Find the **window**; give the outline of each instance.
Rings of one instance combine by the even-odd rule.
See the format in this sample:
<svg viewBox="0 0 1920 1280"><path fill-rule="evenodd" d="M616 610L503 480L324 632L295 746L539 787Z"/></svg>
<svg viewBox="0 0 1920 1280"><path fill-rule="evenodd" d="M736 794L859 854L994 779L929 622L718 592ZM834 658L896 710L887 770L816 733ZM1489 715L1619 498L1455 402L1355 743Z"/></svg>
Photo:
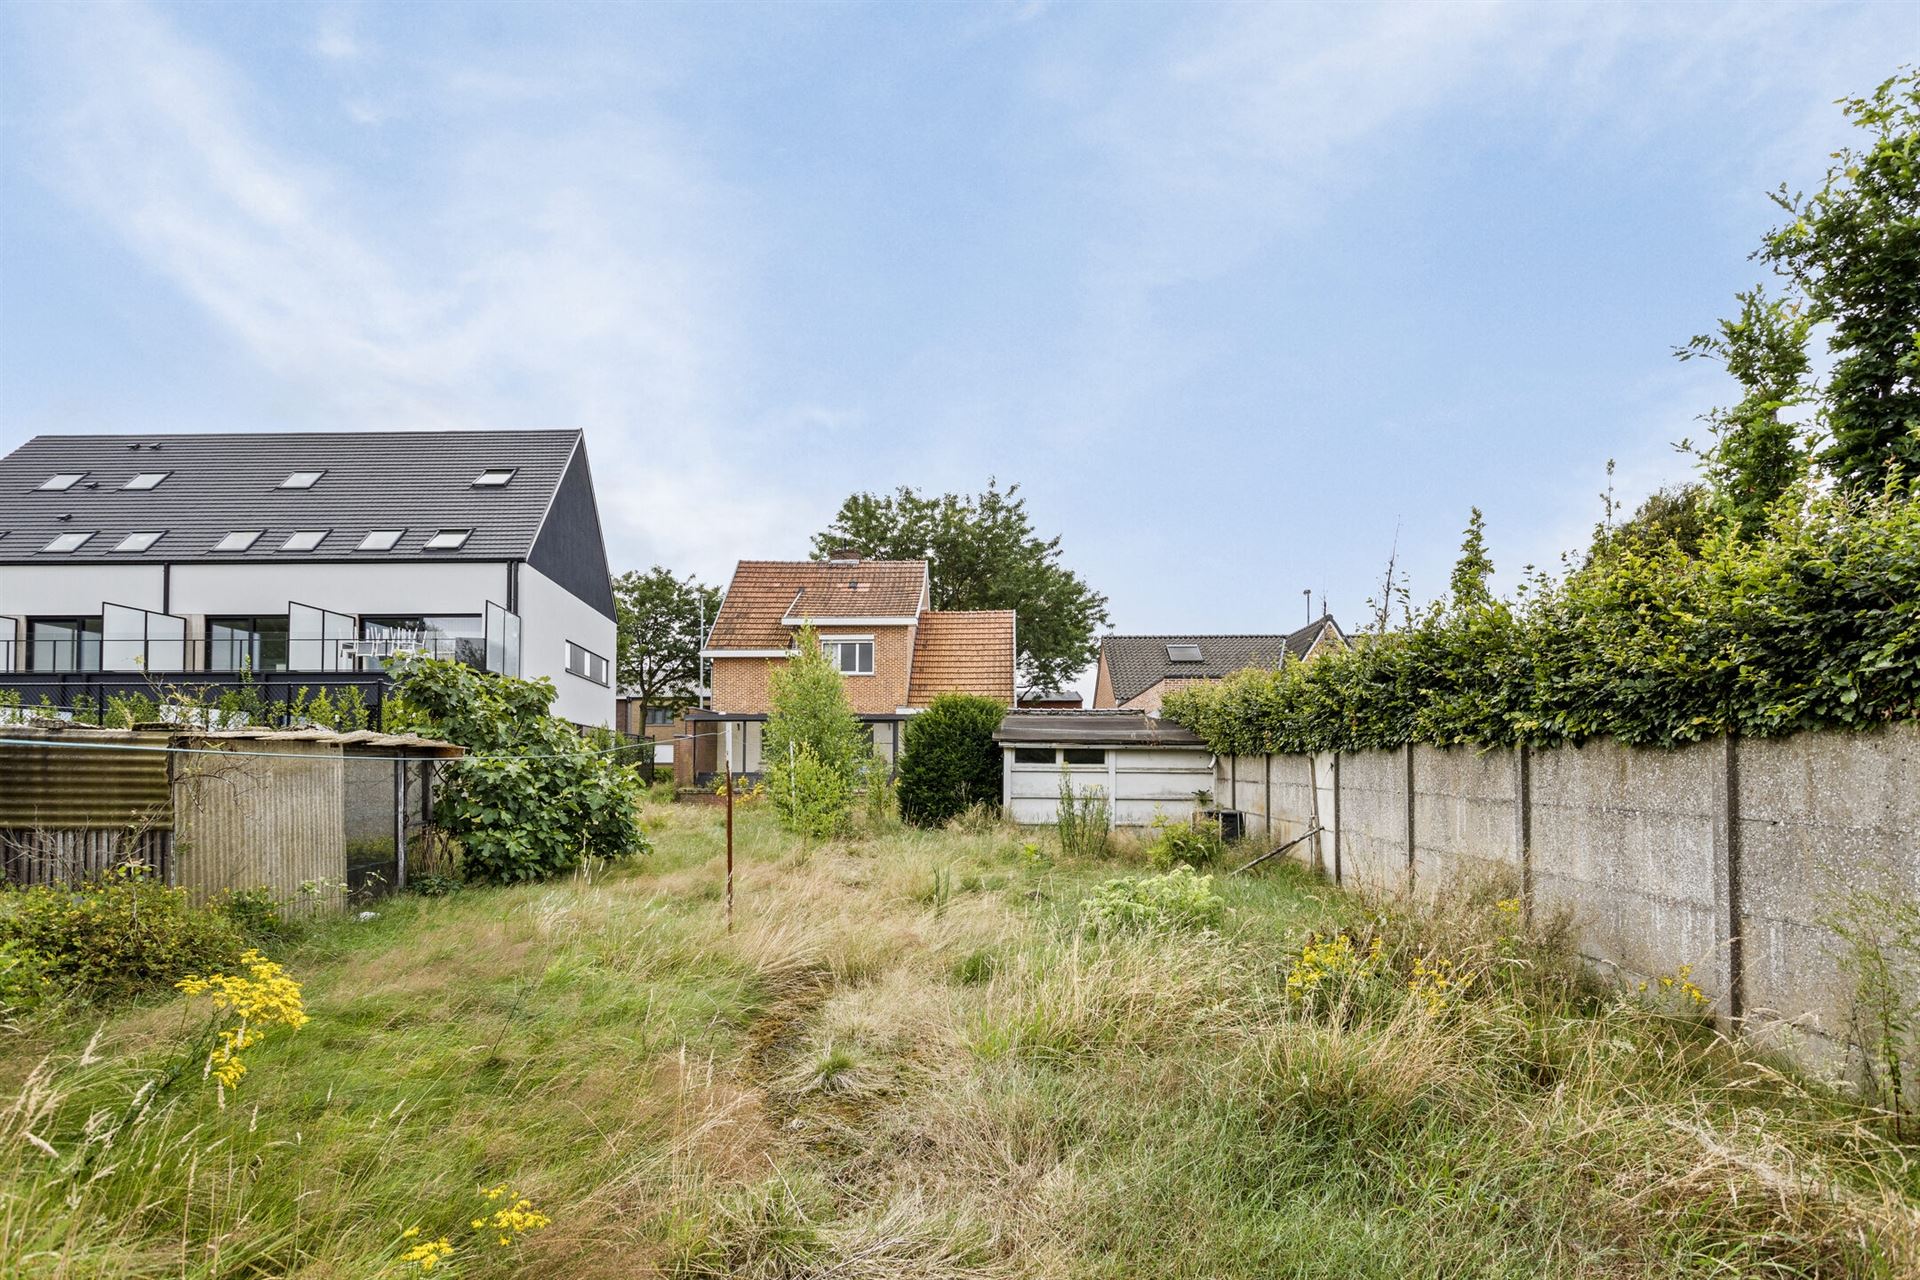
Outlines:
<svg viewBox="0 0 1920 1280"><path fill-rule="evenodd" d="M37 487L43 491L66 491L83 479L87 473L60 473L52 476Z"/></svg>
<svg viewBox="0 0 1920 1280"><path fill-rule="evenodd" d="M163 536L162 532L135 532L127 535L113 548L117 552L146 552Z"/></svg>
<svg viewBox="0 0 1920 1280"><path fill-rule="evenodd" d="M1014 752L1014 762L1021 764L1030 764L1053 765L1056 760L1055 748L1050 747L1015 747Z"/></svg>
<svg viewBox="0 0 1920 1280"><path fill-rule="evenodd" d="M280 547L280 551L306 552L314 550L324 541L329 531L299 531L290 535Z"/></svg>
<svg viewBox="0 0 1920 1280"><path fill-rule="evenodd" d="M608 664L605 658L569 641L566 652L566 669L570 673L603 685L608 684Z"/></svg>
<svg viewBox="0 0 1920 1280"><path fill-rule="evenodd" d="M455 659L477 670L486 670L486 640L483 616L479 615L417 615L413 616L370 616L361 618L361 639L389 642L396 649L418 651L431 657ZM365 663L371 669L382 669L383 659L375 657Z"/></svg>
<svg viewBox="0 0 1920 1280"><path fill-rule="evenodd" d="M1197 644L1168 644L1167 653L1170 662L1186 663L1203 661L1201 647Z"/></svg>
<svg viewBox="0 0 1920 1280"><path fill-rule="evenodd" d="M358 546L359 551L387 551L393 549L403 534L402 530L377 530L367 533Z"/></svg>
<svg viewBox="0 0 1920 1280"><path fill-rule="evenodd" d="M431 536L424 545L427 550L459 550L469 538L471 530L463 529L443 529Z"/></svg>
<svg viewBox="0 0 1920 1280"><path fill-rule="evenodd" d="M872 675L874 671L874 644L872 640L828 639L821 642L822 650L834 664L837 670L844 675Z"/></svg>
<svg viewBox="0 0 1920 1280"><path fill-rule="evenodd" d="M229 532L212 548L216 552L236 553L248 550L259 537L261 530Z"/></svg>
<svg viewBox="0 0 1920 1280"><path fill-rule="evenodd" d="M472 483L471 487L503 487L509 484L516 474L518 469L488 469L483 471Z"/></svg>
<svg viewBox="0 0 1920 1280"><path fill-rule="evenodd" d="M1096 748L1064 748L1063 753L1063 762L1068 765L1097 765L1104 766L1106 762L1106 753L1104 749Z"/></svg>
<svg viewBox="0 0 1920 1280"><path fill-rule="evenodd" d="M649 706L646 711L644 723L649 726L669 725L675 723L679 718L675 709L671 707L655 706Z"/></svg>
<svg viewBox="0 0 1920 1280"><path fill-rule="evenodd" d="M282 489L303 490L312 488L325 473L324 469L313 471L297 471L290 474L278 487Z"/></svg>
<svg viewBox="0 0 1920 1280"><path fill-rule="evenodd" d="M160 473L138 473L122 487L126 490L150 490L155 488L170 476L170 471Z"/></svg>
<svg viewBox="0 0 1920 1280"><path fill-rule="evenodd" d="M75 672L101 670L102 617L91 617L32 619L28 625L28 669L32 671Z"/></svg>
<svg viewBox="0 0 1920 1280"><path fill-rule="evenodd" d="M57 535L42 549L46 552L70 553L82 546L93 536L93 532L71 532Z"/></svg>
<svg viewBox="0 0 1920 1280"><path fill-rule="evenodd" d="M245 670L255 672L286 671L289 667L289 618L284 615L257 617L211 617L207 618L206 665L208 670L228 672Z"/></svg>

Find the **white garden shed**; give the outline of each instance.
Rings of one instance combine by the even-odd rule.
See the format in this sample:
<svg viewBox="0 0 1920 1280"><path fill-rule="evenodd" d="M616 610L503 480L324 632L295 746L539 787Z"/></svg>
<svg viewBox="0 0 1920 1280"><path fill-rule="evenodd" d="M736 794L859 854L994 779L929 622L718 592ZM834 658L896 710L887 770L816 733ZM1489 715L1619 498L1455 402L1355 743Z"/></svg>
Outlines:
<svg viewBox="0 0 1920 1280"><path fill-rule="evenodd" d="M1215 757L1200 738L1173 722L1136 710L1062 710L1018 709L1007 712L995 737L1003 752L1003 804L1008 816L1021 825L1049 825L1055 821L1064 776L1078 793L1096 789L1108 796L1111 820L1115 827L1145 827L1159 816L1185 823L1213 790Z"/></svg>

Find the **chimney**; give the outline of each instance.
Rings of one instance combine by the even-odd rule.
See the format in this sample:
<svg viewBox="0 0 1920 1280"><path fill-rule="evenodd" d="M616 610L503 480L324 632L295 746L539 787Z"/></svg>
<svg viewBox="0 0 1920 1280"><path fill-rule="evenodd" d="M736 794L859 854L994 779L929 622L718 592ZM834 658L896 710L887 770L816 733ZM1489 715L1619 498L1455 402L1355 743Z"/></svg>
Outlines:
<svg viewBox="0 0 1920 1280"><path fill-rule="evenodd" d="M829 562L836 565L847 564L859 564L861 557L858 548L842 546L833 549L829 558Z"/></svg>

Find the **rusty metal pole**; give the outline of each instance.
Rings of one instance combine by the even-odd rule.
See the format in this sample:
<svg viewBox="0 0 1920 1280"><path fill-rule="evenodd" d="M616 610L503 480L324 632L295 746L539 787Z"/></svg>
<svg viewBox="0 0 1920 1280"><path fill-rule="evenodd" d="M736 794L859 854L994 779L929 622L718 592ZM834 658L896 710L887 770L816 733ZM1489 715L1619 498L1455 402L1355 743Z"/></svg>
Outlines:
<svg viewBox="0 0 1920 1280"><path fill-rule="evenodd" d="M730 933L733 927L734 903L734 798L732 778L733 770L733 758L731 725L725 731L727 746L725 767L726 771L726 868L725 901L726 930Z"/></svg>

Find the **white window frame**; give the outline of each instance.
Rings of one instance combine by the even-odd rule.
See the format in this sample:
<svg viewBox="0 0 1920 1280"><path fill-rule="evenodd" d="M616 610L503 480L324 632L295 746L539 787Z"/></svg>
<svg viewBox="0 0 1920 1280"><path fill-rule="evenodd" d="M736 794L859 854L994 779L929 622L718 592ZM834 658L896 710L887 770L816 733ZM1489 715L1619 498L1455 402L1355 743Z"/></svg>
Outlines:
<svg viewBox="0 0 1920 1280"><path fill-rule="evenodd" d="M305 470L292 472L276 488L290 490L307 490L313 488L328 472L324 469L318 470ZM302 477L311 477L303 483L294 483Z"/></svg>
<svg viewBox="0 0 1920 1280"><path fill-rule="evenodd" d="M293 553L310 553L319 549L330 535L331 530L295 530L284 540L278 551ZM308 538L312 539L311 545L295 545L299 541Z"/></svg>
<svg viewBox="0 0 1920 1280"><path fill-rule="evenodd" d="M405 530L383 529L385 530L370 530L357 545L356 550L370 552L389 552L395 549L405 534ZM383 545L374 545L375 538L387 538Z"/></svg>
<svg viewBox="0 0 1920 1280"><path fill-rule="evenodd" d="M214 554L238 554L248 552L264 532L260 530L235 530L226 534L211 548ZM234 540L245 538L245 542L234 542ZM227 545L232 541L235 545Z"/></svg>
<svg viewBox="0 0 1920 1280"><path fill-rule="evenodd" d="M137 531L127 534L114 548L114 552L143 553L151 549L164 535L165 531ZM145 541L135 545L135 539L144 539Z"/></svg>
<svg viewBox="0 0 1920 1280"><path fill-rule="evenodd" d="M473 488L504 488L511 484L517 473L518 468L497 467L485 468L469 485Z"/></svg>
<svg viewBox="0 0 1920 1280"><path fill-rule="evenodd" d="M423 549L430 551L456 551L464 548L473 531L471 528L443 528L438 530L427 539Z"/></svg>
<svg viewBox="0 0 1920 1280"><path fill-rule="evenodd" d="M70 531L56 534L42 549L43 553L62 554L71 554L76 552L95 536L95 531ZM71 539L71 545L63 546L58 544Z"/></svg>
<svg viewBox="0 0 1920 1280"><path fill-rule="evenodd" d="M64 492L85 480L90 473L54 473L36 489L41 491Z"/></svg>
<svg viewBox="0 0 1920 1280"><path fill-rule="evenodd" d="M148 491L156 488L171 476L171 472L161 472L159 473L138 473L127 481L122 487L125 491Z"/></svg>
<svg viewBox="0 0 1920 1280"><path fill-rule="evenodd" d="M872 677L875 673L875 639L873 635L833 635L820 637L821 650L832 659L835 668L843 677ZM843 646L855 646L856 652L861 645L865 645L867 662L865 670L848 670L844 664L841 653Z"/></svg>

